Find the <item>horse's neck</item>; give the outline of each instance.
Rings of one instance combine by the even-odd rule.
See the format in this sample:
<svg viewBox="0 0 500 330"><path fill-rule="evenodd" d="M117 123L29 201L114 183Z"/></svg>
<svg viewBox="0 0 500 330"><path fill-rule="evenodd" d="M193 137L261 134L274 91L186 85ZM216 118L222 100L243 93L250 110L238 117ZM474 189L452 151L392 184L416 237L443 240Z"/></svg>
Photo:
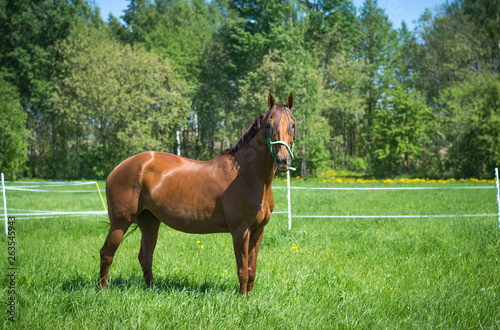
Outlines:
<svg viewBox="0 0 500 330"><path fill-rule="evenodd" d="M252 139L239 150L236 153L235 157L240 166L240 170L243 175L255 175L267 186L271 186L277 167L276 166L273 158L264 137L264 129L261 129Z"/></svg>

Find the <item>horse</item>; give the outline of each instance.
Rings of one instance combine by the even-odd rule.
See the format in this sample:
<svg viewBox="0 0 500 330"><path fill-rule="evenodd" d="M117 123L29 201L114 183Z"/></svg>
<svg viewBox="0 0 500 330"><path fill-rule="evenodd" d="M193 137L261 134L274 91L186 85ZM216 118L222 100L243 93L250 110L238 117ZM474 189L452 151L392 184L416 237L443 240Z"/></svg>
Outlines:
<svg viewBox="0 0 500 330"><path fill-rule="evenodd" d="M269 92L268 99L268 113L259 115L251 126L230 149L225 150L209 161L198 161L167 153L151 151L137 154L125 160L113 169L106 181L106 194L110 227L100 254L99 290L107 289L108 275L116 251L131 224L136 223L142 234L138 257L147 288L154 284L152 269L153 254L157 241L159 227L161 223L182 232L203 234L225 232L231 233L233 244L241 295L253 289L256 276L257 257L265 226L269 220L274 208L272 183L276 170L288 171L293 157L293 147L297 134L295 119L291 111L294 101L293 92L288 96L286 104L275 104L275 97Z"/></svg>

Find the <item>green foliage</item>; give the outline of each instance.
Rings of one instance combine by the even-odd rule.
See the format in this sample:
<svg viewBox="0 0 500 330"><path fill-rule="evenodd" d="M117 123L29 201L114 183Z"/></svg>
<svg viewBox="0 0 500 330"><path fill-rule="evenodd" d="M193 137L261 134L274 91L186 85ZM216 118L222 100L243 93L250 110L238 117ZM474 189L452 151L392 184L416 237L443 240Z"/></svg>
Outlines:
<svg viewBox="0 0 500 330"><path fill-rule="evenodd" d="M144 43L147 49L151 49L169 59L173 62L181 77L195 85L198 81L202 64L201 58L207 46L215 32L215 28L211 25L208 8L203 1L197 0L191 1L173 1L165 8L165 12L161 17L161 23L155 25L149 33L144 37Z"/></svg>
<svg viewBox="0 0 500 330"><path fill-rule="evenodd" d="M30 176L48 176L55 160L47 157L55 147L51 137L53 125L57 118L52 117L50 99L55 87L55 78L59 75L58 68L61 58L55 46L68 36L72 27L79 22L83 25L102 27L102 23L98 11L82 0L70 1L64 0L60 1L40 0L36 1L20 0L0 0L0 61L0 69L6 80L14 85L19 93L22 107L28 116L24 118L26 126L30 131L28 162Z"/></svg>
<svg viewBox="0 0 500 330"><path fill-rule="evenodd" d="M434 118L432 112L418 92L408 91L399 84L395 88L386 91L387 96L381 108L377 110L372 131L373 137L372 150L371 169L375 174L388 176L404 173L415 173L421 167L426 165L422 159L425 151L430 143L429 136L431 132L431 124Z"/></svg>
<svg viewBox="0 0 500 330"><path fill-rule="evenodd" d="M18 94L14 87L7 83L0 75L0 127L2 128L0 131L0 172L5 173L7 180L15 180L17 175L22 174L24 162L27 160L27 138L30 132L25 127L27 114L23 111L20 103Z"/></svg>
<svg viewBox="0 0 500 330"><path fill-rule="evenodd" d="M348 161L347 167L351 170L355 172L362 173L366 173L369 168L367 162L364 158L358 157L350 157Z"/></svg>
<svg viewBox="0 0 500 330"><path fill-rule="evenodd" d="M439 104L439 109L444 112L446 120L446 136L450 146L448 152L453 162L448 162L448 169L462 177L491 177L495 167L500 166L500 133L498 129L500 125L500 81L499 76L485 72L455 87L450 87L442 92Z"/></svg>
<svg viewBox="0 0 500 330"><path fill-rule="evenodd" d="M391 68L391 70L395 80L400 84L413 89L417 87L417 84L422 67L421 59L423 55L421 47L417 41L416 31L409 31L404 21L403 21L397 37L398 41Z"/></svg>
<svg viewBox="0 0 500 330"><path fill-rule="evenodd" d="M148 34L155 29L155 27L159 22L160 16L155 5L151 0L131 0L122 17L129 28L127 32L130 32L125 34L123 30L120 34L122 40L134 46L139 43L144 42ZM158 1L158 4L164 4L169 1ZM111 22L113 22L113 18L111 18Z"/></svg>
<svg viewBox="0 0 500 330"><path fill-rule="evenodd" d="M377 0L366 0L363 5L360 16L362 29L362 35L358 47L359 56L365 61L364 66L364 73L367 78L364 82L362 92L365 99L365 118L366 124L364 127L366 141L370 143L373 137L371 131L378 102L383 98L383 91L390 86L391 75L387 72L390 66L390 62L394 52L395 40L396 35L388 18L384 11L377 6Z"/></svg>
<svg viewBox="0 0 500 330"><path fill-rule="evenodd" d="M481 47L480 40L474 30L474 23L465 16L459 2L456 1L442 6L440 11L434 16L429 13L421 17L421 36L423 40L421 62L422 60L419 88L427 98L429 103L436 99L441 91L448 87L466 80L472 72L481 67L481 58L485 50Z"/></svg>
<svg viewBox="0 0 500 330"><path fill-rule="evenodd" d="M461 4L463 12L467 18L473 25L473 35L480 41L482 52L482 57L481 59L487 70L499 73L500 71L500 49L499 45L500 37L500 27L499 20L500 4L498 1L490 0L464 0Z"/></svg>
<svg viewBox="0 0 500 330"><path fill-rule="evenodd" d="M173 151L175 144L175 132L187 118L188 103L185 97L188 91L187 86L177 78L169 61L140 48L132 49L113 40L104 33L91 29L79 29L60 45L60 51L65 59L60 68L64 73L56 83L56 91L53 96L53 111L58 119L52 139L57 145L53 157L58 160L54 175L61 177L104 177L121 161L136 153L148 150Z"/></svg>
<svg viewBox="0 0 500 330"><path fill-rule="evenodd" d="M302 1L307 7L305 40L308 46L313 47L322 54L319 55L326 61L336 53L341 51L352 50L359 42L360 36L360 21L356 13L356 9L351 0L340 0L310 1L306 0Z"/></svg>
<svg viewBox="0 0 500 330"><path fill-rule="evenodd" d="M349 157L357 154L356 145L356 141L360 124L365 115L365 103L361 93L362 88L368 77L363 72L363 62L352 59L352 54L345 52L341 52L328 62L323 73L321 112L328 120L333 137L330 151L333 156L333 166L349 167Z"/></svg>

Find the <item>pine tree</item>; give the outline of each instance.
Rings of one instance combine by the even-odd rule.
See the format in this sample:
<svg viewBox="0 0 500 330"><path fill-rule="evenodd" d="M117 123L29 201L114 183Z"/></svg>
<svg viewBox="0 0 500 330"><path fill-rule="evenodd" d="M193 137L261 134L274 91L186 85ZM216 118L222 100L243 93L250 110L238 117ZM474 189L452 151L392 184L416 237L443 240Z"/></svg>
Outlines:
<svg viewBox="0 0 500 330"><path fill-rule="evenodd" d="M365 0L361 12L362 35L359 45L357 49L359 58L364 60L364 72L367 78L362 89L365 99L365 103L364 136L367 148L373 138L371 131L377 107L383 96L383 91L391 84L392 74L389 72L391 64L391 59L394 53L396 36L391 24L383 10L377 6L377 0Z"/></svg>

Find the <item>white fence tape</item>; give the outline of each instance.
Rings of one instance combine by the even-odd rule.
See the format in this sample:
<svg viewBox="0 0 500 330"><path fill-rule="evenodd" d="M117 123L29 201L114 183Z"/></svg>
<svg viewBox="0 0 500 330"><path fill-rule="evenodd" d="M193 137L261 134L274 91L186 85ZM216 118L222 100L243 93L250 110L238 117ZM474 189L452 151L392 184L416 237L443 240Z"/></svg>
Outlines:
<svg viewBox="0 0 500 330"><path fill-rule="evenodd" d="M34 181L29 183L36 184L33 186L28 186L24 185L20 186L5 186L8 188L32 188L51 187L59 187L78 186L82 186L96 183L96 181L75 182L69 182L65 183L61 182L55 183L48 183L40 181ZM15 183L19 183L21 182L17 182Z"/></svg>
<svg viewBox="0 0 500 330"><path fill-rule="evenodd" d="M11 208L8 208L7 210L8 212L13 211L31 212L45 212L50 213L55 211L34 210L22 209ZM4 209L3 207L1 208L0 209Z"/></svg>
<svg viewBox="0 0 500 330"><path fill-rule="evenodd" d="M63 182L47 182L25 181L14 182L17 184L24 183L33 185L28 185L4 186L4 190L12 190L21 191L38 192L61 193L91 193L96 191L96 189L88 190L56 190L48 189L46 188L58 187L66 187L88 185L95 185L97 181L85 181ZM34 188L44 188L46 189L32 189ZM10 181L4 181L11 183L15 183ZM100 190L102 192L106 190Z"/></svg>
<svg viewBox="0 0 500 330"><path fill-rule="evenodd" d="M81 217L85 215L46 215L48 216L43 216L25 217L16 217L16 220L29 220L46 219L51 219L62 218L77 217Z"/></svg>
<svg viewBox="0 0 500 330"><path fill-rule="evenodd" d="M43 186L60 185L81 185L94 184L98 181L5 181L5 183L10 184L34 184Z"/></svg>
<svg viewBox="0 0 500 330"><path fill-rule="evenodd" d="M5 187L6 190L26 191L35 192L42 192L61 193L94 193L98 190L97 189L91 190L58 190L38 189L31 189L29 188L27 189L15 187ZM99 191L103 192L106 190L101 190Z"/></svg>
<svg viewBox="0 0 500 330"><path fill-rule="evenodd" d="M462 187L290 187L290 189L294 189L299 190L299 189L310 190L430 190L445 189L443 190L450 189L495 189L495 186L464 186ZM288 187L282 186L277 186L272 189L285 189Z"/></svg>
<svg viewBox="0 0 500 330"><path fill-rule="evenodd" d="M289 231L291 228L291 218L335 218L339 219L386 218L441 218L464 217L481 217L498 216L500 230L500 195L498 191L498 169L496 169L496 186L469 186L447 187L290 187L290 179L287 175L287 186L275 186L274 189L287 189L287 193L288 211L277 211L272 213L277 214L288 214L289 221L288 225ZM336 190L340 191L344 190L436 190L465 189L497 189L497 201L499 210L499 214L466 214L444 215L293 215L291 209L291 190ZM13 216L19 219L35 219L63 217L71 217L87 215L102 215L107 214L107 211L81 211L77 212L55 211L29 210L5 208L6 201L4 196L4 207L2 207L6 219L8 211L25 212L23 213L9 213L9 216ZM31 188L70 186L92 184L96 184L96 181L55 182L43 182L21 181L16 183L36 184L32 186L7 186L3 185L2 190L5 197L5 190L41 192L74 193L91 193L97 190L62 190L40 189L33 189ZM2 180L2 183L14 183Z"/></svg>
<svg viewBox="0 0 500 330"><path fill-rule="evenodd" d="M41 212L36 212L16 213L12 213L8 215L11 216L15 217L26 216L38 216L57 215L61 215L59 216L68 215L98 215L107 214L107 211L56 211L50 212L45 211Z"/></svg>
<svg viewBox="0 0 500 330"><path fill-rule="evenodd" d="M463 217L487 217L491 216L495 217L498 214L459 214L457 215L292 215L293 218L340 218L338 219L346 218L350 219L351 218L410 218L440 218Z"/></svg>

